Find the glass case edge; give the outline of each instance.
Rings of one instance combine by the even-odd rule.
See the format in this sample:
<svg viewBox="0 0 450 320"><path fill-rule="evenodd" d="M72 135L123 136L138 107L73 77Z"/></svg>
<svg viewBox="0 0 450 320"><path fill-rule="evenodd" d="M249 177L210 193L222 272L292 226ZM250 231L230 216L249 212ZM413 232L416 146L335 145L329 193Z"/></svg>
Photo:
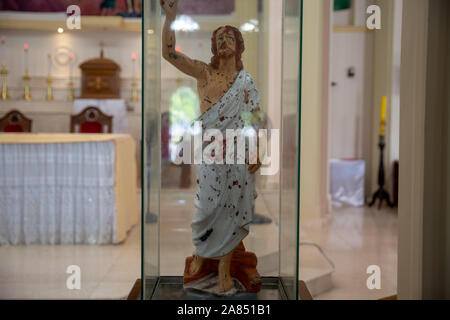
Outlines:
<svg viewBox="0 0 450 320"><path fill-rule="evenodd" d="M283 175L281 172L283 165L281 165L279 179L279 194L278 217L279 221L278 242L278 276L280 285L285 292L284 288L281 275L281 243L282 223L281 225L282 217L281 213L282 211L282 195ZM284 57L284 50L285 52L284 43L285 21L285 0L283 0L282 5L282 14L281 37L282 35L281 43L281 56ZM283 115L284 103L283 87L284 85L283 81L284 77L284 58L283 60L281 70L281 87L280 104L281 108L280 112L281 116ZM279 139L280 149L280 154L283 154L284 150L283 145L283 138L281 134ZM283 122L281 118L280 124L280 132L283 132Z"/></svg>
<svg viewBox="0 0 450 320"><path fill-rule="evenodd" d="M296 269L295 300L299 300L299 292L298 294L299 286L299 267L300 259L299 255L300 229L300 179L301 157L301 123L302 115L301 117L302 103L302 81L303 59L302 49L303 43L303 0L300 0L300 7L299 20L300 18L299 29L300 27L299 34L300 37L299 42L299 69L298 86L299 90L298 97L298 108L299 106L298 115L298 150L297 159L298 157L297 166L298 164L297 173L297 227L297 250L296 254L297 256L296 260L297 264Z"/></svg>
<svg viewBox="0 0 450 320"><path fill-rule="evenodd" d="M144 53L145 43L145 2L147 1L142 1L142 5L141 38L141 86L142 90L141 91L141 251L141 281L140 296L140 300L144 300L145 289L144 288L145 286L144 249L145 234L144 229L145 225L144 220L144 192L145 178L144 169L145 165L144 162L145 158L144 149L144 143L145 133L144 126L145 122L144 103L144 75L145 57Z"/></svg>

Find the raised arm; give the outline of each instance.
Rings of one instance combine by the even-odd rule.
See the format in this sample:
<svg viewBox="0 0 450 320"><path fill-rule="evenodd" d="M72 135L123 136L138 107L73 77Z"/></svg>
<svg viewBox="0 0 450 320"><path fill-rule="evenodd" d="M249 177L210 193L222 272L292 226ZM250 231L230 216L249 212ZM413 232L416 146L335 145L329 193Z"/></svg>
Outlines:
<svg viewBox="0 0 450 320"><path fill-rule="evenodd" d="M176 43L175 32L171 28L172 23L175 21L177 12L178 0L160 0L161 8L167 13L162 35L162 49L163 57L171 64L184 73L197 79L201 79L205 78L208 66L207 64L194 59L192 59L181 53L176 51Z"/></svg>

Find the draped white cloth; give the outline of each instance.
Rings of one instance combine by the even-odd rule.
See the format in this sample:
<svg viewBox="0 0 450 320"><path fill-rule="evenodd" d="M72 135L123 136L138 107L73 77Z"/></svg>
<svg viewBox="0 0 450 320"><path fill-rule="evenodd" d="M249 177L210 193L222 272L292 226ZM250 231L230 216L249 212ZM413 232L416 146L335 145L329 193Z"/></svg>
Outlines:
<svg viewBox="0 0 450 320"><path fill-rule="evenodd" d="M117 222L115 192L115 145L113 141L103 142L24 144L0 144L0 244L98 244L117 243Z"/></svg>
<svg viewBox="0 0 450 320"><path fill-rule="evenodd" d="M357 207L363 206L365 202L364 198L365 188L364 190L365 176L365 160L350 160L330 159L330 190L333 206L339 207L343 205L347 205Z"/></svg>
<svg viewBox="0 0 450 320"><path fill-rule="evenodd" d="M239 159L235 153L234 164L202 164L197 166L197 193L194 200L197 210L191 224L193 244L196 250L195 254L207 258L215 258L222 257L234 250L249 233L249 225L252 221L254 213L254 199L258 196L255 187L255 176L248 171L248 159ZM219 130L225 138L227 129L242 130L246 128L245 120L259 106L261 99L251 75L242 70L237 77L231 88L211 107L198 120L202 122L202 130L214 129ZM249 146L245 145L246 158L249 154ZM227 149L233 143L229 143Z"/></svg>
<svg viewBox="0 0 450 320"><path fill-rule="evenodd" d="M77 114L87 107L92 106L98 107L102 112L108 115L113 116L113 133L129 133L129 126L127 114L126 109L126 104L125 100L121 99L74 99L74 113Z"/></svg>

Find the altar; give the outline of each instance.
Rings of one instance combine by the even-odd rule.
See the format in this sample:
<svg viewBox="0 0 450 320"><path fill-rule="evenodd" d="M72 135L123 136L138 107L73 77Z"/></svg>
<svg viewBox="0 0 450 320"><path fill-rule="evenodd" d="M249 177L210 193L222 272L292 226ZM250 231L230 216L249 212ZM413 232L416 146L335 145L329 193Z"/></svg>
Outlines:
<svg viewBox="0 0 450 320"><path fill-rule="evenodd" d="M138 223L136 168L134 157L136 145L130 135L99 134L46 134L24 133L19 134L3 133L0 136L0 168L5 168L0 173L0 245L41 244L115 244L123 242L132 226Z"/></svg>

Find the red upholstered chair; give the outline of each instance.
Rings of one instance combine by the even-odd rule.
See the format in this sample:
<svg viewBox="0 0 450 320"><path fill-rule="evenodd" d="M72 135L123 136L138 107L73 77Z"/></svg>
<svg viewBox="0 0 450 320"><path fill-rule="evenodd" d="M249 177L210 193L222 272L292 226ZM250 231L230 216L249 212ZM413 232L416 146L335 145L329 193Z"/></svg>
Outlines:
<svg viewBox="0 0 450 320"><path fill-rule="evenodd" d="M13 111L8 112L4 117L0 118L0 132L16 132L14 133L23 132L31 132L32 120L26 117L20 112L16 110L11 110Z"/></svg>
<svg viewBox="0 0 450 320"><path fill-rule="evenodd" d="M112 133L112 122L113 116L106 115L98 108L93 106L89 106L79 113L79 114L71 116L71 133Z"/></svg>

